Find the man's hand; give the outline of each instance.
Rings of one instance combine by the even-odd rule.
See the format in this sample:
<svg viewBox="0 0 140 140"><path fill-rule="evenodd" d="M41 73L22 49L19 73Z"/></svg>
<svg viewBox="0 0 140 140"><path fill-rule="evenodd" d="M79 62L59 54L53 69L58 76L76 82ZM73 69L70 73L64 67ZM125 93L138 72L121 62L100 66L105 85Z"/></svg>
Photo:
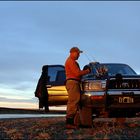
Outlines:
<svg viewBox="0 0 140 140"><path fill-rule="evenodd" d="M91 72L91 71L90 67L86 66L85 65L84 70L88 71L87 72L87 74Z"/></svg>

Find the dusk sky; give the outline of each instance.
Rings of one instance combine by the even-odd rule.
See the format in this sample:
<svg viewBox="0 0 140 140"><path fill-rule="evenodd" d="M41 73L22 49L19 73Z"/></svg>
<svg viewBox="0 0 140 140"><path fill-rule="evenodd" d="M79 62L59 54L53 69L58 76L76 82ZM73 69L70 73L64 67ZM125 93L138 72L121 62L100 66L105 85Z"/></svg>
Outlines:
<svg viewBox="0 0 140 140"><path fill-rule="evenodd" d="M89 2L83 1L72 2L68 1L53 1L55 2L47 1L18 1L1 1L0 4L0 73L0 107L10 107L33 108L38 108L38 100L34 97L34 93L39 77L40 77L42 65L47 64L60 64L64 65L66 57L69 55L69 51L71 47L78 45L80 49L84 51L83 53L78 61L82 69L84 65L89 63L89 61L124 63L129 65L138 73L140 73L140 61L139 57L140 49L140 1L114 1L110 2L106 1L98 1L100 2L93 1Z"/></svg>

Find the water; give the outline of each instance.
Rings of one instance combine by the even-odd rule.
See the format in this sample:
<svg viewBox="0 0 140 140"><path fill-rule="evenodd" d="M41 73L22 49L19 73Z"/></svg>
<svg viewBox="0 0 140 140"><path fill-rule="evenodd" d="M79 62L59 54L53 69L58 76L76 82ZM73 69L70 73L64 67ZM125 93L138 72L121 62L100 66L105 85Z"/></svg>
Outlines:
<svg viewBox="0 0 140 140"><path fill-rule="evenodd" d="M65 114L0 114L0 119L4 119L17 118L33 118L46 117L46 118L53 117L64 117L67 115Z"/></svg>

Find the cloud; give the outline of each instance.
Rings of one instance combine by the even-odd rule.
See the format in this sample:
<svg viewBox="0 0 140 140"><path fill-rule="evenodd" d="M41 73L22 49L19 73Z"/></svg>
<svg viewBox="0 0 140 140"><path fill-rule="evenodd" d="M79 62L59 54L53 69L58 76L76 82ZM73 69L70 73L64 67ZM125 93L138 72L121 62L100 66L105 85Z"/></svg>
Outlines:
<svg viewBox="0 0 140 140"><path fill-rule="evenodd" d="M0 87L0 91L2 95L8 97L25 98L25 97L29 98L33 97L37 82L40 76L42 66L48 64L60 64L64 65L65 60L69 53L69 50L73 45L78 44L83 51L87 53L88 57L91 57L91 61L95 61L95 59L100 62L117 62L129 64L135 71L140 71L139 55L140 49L140 44L139 40L140 32L140 6L138 2L85 2L42 2L0 2L0 42L0 82L1 85L6 85ZM79 61L81 68L90 61L82 54Z"/></svg>
<svg viewBox="0 0 140 140"><path fill-rule="evenodd" d="M31 99L35 97L34 92L34 91L31 86L30 88L28 87L27 89L23 89L22 90L23 86L22 84L21 87L18 87L18 85L12 86L14 85L10 85L0 84L0 97L5 97L11 99L21 99L21 100L25 99L26 100ZM18 89L19 88L21 89Z"/></svg>
<svg viewBox="0 0 140 140"><path fill-rule="evenodd" d="M13 103L11 102L18 103L36 103L37 102L37 98L27 99L12 99L4 97L0 97L0 102L6 102L4 101L9 102L10 102Z"/></svg>

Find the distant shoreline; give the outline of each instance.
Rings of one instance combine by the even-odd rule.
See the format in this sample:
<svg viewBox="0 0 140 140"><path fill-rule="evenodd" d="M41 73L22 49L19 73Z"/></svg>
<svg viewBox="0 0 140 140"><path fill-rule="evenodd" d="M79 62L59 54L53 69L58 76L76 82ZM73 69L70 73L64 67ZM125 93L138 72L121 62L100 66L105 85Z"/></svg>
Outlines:
<svg viewBox="0 0 140 140"><path fill-rule="evenodd" d="M0 107L0 114L42 114L46 113L44 110L34 109L28 109L18 108L14 108ZM47 113L47 114L52 113L59 113L63 114L67 112L64 110L51 110L48 112Z"/></svg>

